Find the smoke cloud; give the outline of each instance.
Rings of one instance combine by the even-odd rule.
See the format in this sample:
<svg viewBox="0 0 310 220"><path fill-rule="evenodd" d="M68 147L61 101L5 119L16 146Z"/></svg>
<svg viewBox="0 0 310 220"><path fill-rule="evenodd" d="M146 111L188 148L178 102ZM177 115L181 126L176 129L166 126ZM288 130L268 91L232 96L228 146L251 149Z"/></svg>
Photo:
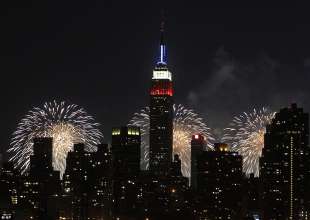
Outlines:
<svg viewBox="0 0 310 220"><path fill-rule="evenodd" d="M208 76L197 88L190 91L187 96L187 102L206 117L210 126L214 128L216 132L216 136L220 137L222 128L226 127L233 117L245 111L250 111L254 108L260 108L264 106L270 107L272 110L277 111L281 108L288 106L293 102L295 102L309 112L310 108L310 102L309 98L310 92L309 85L310 75L310 58L305 59L299 67L289 65L278 61L263 53L252 59L238 59L222 47L216 51L212 62Z"/></svg>

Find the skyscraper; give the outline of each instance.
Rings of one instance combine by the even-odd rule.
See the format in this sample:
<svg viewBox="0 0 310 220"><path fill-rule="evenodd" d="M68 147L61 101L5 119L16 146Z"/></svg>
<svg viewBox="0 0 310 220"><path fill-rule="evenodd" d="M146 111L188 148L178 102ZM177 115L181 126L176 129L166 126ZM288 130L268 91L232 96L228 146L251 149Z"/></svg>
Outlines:
<svg viewBox="0 0 310 220"><path fill-rule="evenodd" d="M47 174L47 173L53 170L52 161L53 138L36 138L34 139L33 150L33 155L31 155L30 162L30 173L31 175L40 176L40 178L43 174L44 178Z"/></svg>
<svg viewBox="0 0 310 220"><path fill-rule="evenodd" d="M112 200L112 157L110 149L108 144L98 144L96 152L92 152L92 160L91 158L92 164L92 170L90 178L93 188L90 192L91 201L89 211L89 216L98 219L102 218L103 219L109 219L111 213L110 212Z"/></svg>
<svg viewBox="0 0 310 220"><path fill-rule="evenodd" d="M64 174L63 186L64 192L62 199L62 203L59 208L62 219L109 219L112 199L111 193L112 191L111 167L112 163L110 150L107 144L99 144L97 147L97 151L91 152L86 151L83 143L73 145L73 151L68 152L66 170Z"/></svg>
<svg viewBox="0 0 310 220"><path fill-rule="evenodd" d="M150 170L155 174L166 175L169 170L172 160L173 132L173 90L172 75L167 66L166 46L164 40L164 24L162 21L161 28L161 38L159 48L159 56L153 71L153 75L151 83L150 96L150 153L149 151L150 159Z"/></svg>
<svg viewBox="0 0 310 220"><path fill-rule="evenodd" d="M135 216L137 211L137 207L136 203L138 191L137 184L138 180L138 176L140 172L140 153L141 141L140 130L138 127L132 126L128 127L125 126L117 128L113 128L112 133L112 147L113 169L114 169L113 176L113 214L118 218L122 219L129 216Z"/></svg>
<svg viewBox="0 0 310 220"><path fill-rule="evenodd" d="M89 202L88 198L89 192L93 186L91 181L90 183L90 176L92 169L91 170L92 165L91 161L92 161L90 152L85 151L85 146L81 143L77 143L79 144L74 144L73 151L68 152L66 160L66 169L63 177L64 179L64 190L65 194L72 196L72 212L70 218L73 217L73 219L86 219L88 216L88 212Z"/></svg>
<svg viewBox="0 0 310 220"><path fill-rule="evenodd" d="M190 181L191 186L195 191L197 188L197 158L201 155L205 148L206 144L206 142L203 136L198 134L196 134L192 136L191 145L191 174Z"/></svg>
<svg viewBox="0 0 310 220"><path fill-rule="evenodd" d="M60 172L53 170L52 160L53 156L53 139L49 137L37 137L39 138L34 138L33 153L30 158L30 175L26 177L22 189L23 198L24 202L32 205L31 209L33 216L36 216L40 219L48 219L51 217L49 211L52 211L49 207L50 201L57 197L60 192L61 188L60 181Z"/></svg>
<svg viewBox="0 0 310 220"><path fill-rule="evenodd" d="M269 220L282 219L286 220L299 219L308 219L304 217L310 214L307 211L307 204L309 204L309 198L306 197L309 190L310 168L310 163L309 158L310 154L309 143L309 117L307 113L304 113L302 108L298 108L296 104L292 104L290 108L281 109L275 116L271 123L266 129L264 148L262 152L262 157L260 161L260 169L263 186L263 203L264 219Z"/></svg>
<svg viewBox="0 0 310 220"><path fill-rule="evenodd" d="M229 151L227 144L219 143L214 145L215 151L205 151L198 157L197 164L197 189L202 198L202 213L207 213L207 217L211 219L233 219L238 220L240 219L242 198L241 197L243 176L242 171L242 156L235 152Z"/></svg>
<svg viewBox="0 0 310 220"><path fill-rule="evenodd" d="M112 133L112 153L114 168L117 176L123 175L124 176L137 176L140 170L140 151L141 143L140 128L132 126L128 127L123 126L125 127L113 128Z"/></svg>

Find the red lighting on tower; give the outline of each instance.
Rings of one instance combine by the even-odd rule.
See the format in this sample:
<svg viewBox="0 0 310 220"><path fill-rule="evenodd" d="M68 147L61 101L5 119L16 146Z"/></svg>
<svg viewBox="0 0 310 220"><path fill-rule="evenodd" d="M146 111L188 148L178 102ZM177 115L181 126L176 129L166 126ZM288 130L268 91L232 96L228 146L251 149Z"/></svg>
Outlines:
<svg viewBox="0 0 310 220"><path fill-rule="evenodd" d="M162 96L166 95L169 96L173 96L173 89L172 82L170 81L158 81L157 83L153 84L150 93L151 95L155 95Z"/></svg>

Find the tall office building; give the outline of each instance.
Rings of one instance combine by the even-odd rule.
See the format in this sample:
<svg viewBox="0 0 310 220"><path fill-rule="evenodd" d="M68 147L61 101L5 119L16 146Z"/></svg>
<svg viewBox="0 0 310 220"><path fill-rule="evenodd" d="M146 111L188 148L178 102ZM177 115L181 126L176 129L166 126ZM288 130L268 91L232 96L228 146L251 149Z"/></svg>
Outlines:
<svg viewBox="0 0 310 220"><path fill-rule="evenodd" d="M192 189L196 190L197 188L197 159L202 153L205 149L206 145L206 142L203 136L199 134L196 134L192 136L191 145L191 171L190 182Z"/></svg>
<svg viewBox="0 0 310 220"><path fill-rule="evenodd" d="M220 219L230 219L239 220L241 213L241 204L242 200L241 197L243 176L242 169L242 157L238 153L229 151L227 144L219 143L214 146L215 151L205 151L198 157L197 164L197 190L202 197L201 204L202 209L200 213L206 213L208 218L217 220Z"/></svg>
<svg viewBox="0 0 310 220"><path fill-rule="evenodd" d="M33 153L30 158L30 174L39 177L47 175L47 173L51 172L53 170L52 161L53 139L51 138L35 138L34 140L33 149Z"/></svg>
<svg viewBox="0 0 310 220"><path fill-rule="evenodd" d="M99 144L97 147L97 151L91 152L86 151L84 144L74 144L74 149L68 153L66 169L64 175L63 186L64 192L62 204L60 206L60 216L64 219L109 219L112 200L112 181L111 170L112 166L110 149L107 144Z"/></svg>
<svg viewBox="0 0 310 220"><path fill-rule="evenodd" d="M81 143L77 143L79 144L74 144L73 151L68 152L66 160L66 169L63 177L64 185L64 190L65 194L71 196L72 204L72 210L69 215L62 215L68 218L79 219L88 219L88 208L90 204L88 199L89 193L93 186L91 181L90 183L90 178L92 170L92 160L90 152L85 151L85 146Z"/></svg>
<svg viewBox="0 0 310 220"><path fill-rule="evenodd" d="M91 177L93 185L94 186L92 191L91 198L91 207L90 213L92 217L96 216L97 219L109 219L111 212L110 213L112 202L112 158L111 151L108 144L99 144L97 147L97 151L92 153L92 169L93 169Z"/></svg>
<svg viewBox="0 0 310 220"><path fill-rule="evenodd" d="M150 96L150 153L149 151L150 159L150 169L154 174L161 175L166 175L169 171L172 160L173 134L173 90L172 75L167 66L166 46L164 40L164 23L162 23L161 28L161 38L159 48L159 56L155 67L153 71L153 75L151 83Z"/></svg>
<svg viewBox="0 0 310 220"><path fill-rule="evenodd" d="M49 202L58 196L61 190L60 179L60 172L53 170L52 160L53 156L53 139L48 137L37 137L39 138L34 138L33 153L30 158L30 171L29 176L26 176L22 188L22 202L24 207L30 206L29 210L31 210L32 215L37 217L40 219L47 219L51 218L54 213L50 213Z"/></svg>
<svg viewBox="0 0 310 220"><path fill-rule="evenodd" d="M302 108L298 108L296 104L293 104L288 108L281 109L275 116L271 123L266 129L264 148L262 152L262 157L260 161L260 171L263 184L263 203L264 219L273 220L279 219L288 220L306 219L309 218L309 210L307 206L309 203L309 198L306 196L309 190L310 168L309 127L309 117L307 113L304 113Z"/></svg>
<svg viewBox="0 0 310 220"><path fill-rule="evenodd" d="M113 174L113 213L116 217L121 219L125 218L129 216L133 219L136 214L137 210L137 201L138 187L137 189L138 176L140 172L140 153L141 141L140 128L133 126L124 127L113 128L112 133L112 146Z"/></svg>
<svg viewBox="0 0 310 220"><path fill-rule="evenodd" d="M118 176L122 175L125 176L137 176L140 170L140 165L141 139L140 130L138 127L132 126L127 127L122 127L112 129L112 153L114 168Z"/></svg>

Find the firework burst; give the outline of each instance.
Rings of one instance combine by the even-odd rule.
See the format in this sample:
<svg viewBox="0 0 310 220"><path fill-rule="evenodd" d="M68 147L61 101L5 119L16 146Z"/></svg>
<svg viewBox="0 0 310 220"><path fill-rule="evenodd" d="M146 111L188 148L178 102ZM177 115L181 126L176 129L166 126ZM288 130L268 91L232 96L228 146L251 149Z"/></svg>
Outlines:
<svg viewBox="0 0 310 220"><path fill-rule="evenodd" d="M229 127L224 129L223 141L231 145L232 149L238 152L243 156L243 171L248 175L252 173L256 176L259 176L259 159L261 156L264 145L264 134L266 130L266 125L270 123L275 114L276 113L271 111L267 108L263 108L259 110L254 109L251 113L244 113L234 118L230 124Z"/></svg>
<svg viewBox="0 0 310 220"><path fill-rule="evenodd" d="M179 154L182 164L182 174L188 177L190 176L190 144L193 133L194 134L200 133L207 138L207 144L211 149L211 143L210 143L213 139L210 133L210 130L204 122L193 110L185 108L183 105L176 105L176 103L173 107L174 112L173 129L173 154ZM149 161L149 126L150 122L149 113L149 107L145 107L139 112L134 114L134 116L130 122L130 125L138 126L141 130L141 155L142 153L141 167L144 169L148 169Z"/></svg>
<svg viewBox="0 0 310 220"><path fill-rule="evenodd" d="M94 122L93 117L88 115L84 109L74 104L69 105L64 102L57 103L56 101L45 103L42 108L36 107L29 111L23 119L19 122L17 129L13 134L8 152L9 152L11 156L10 161L13 161L16 167L20 169L22 173L26 172L28 170L30 163L30 156L33 152L33 139L36 137L53 137L53 168L60 171L61 177L65 170L67 152L68 153L73 147L74 143L84 143L87 151L94 151L99 143L103 135L98 129L99 124Z"/></svg>

